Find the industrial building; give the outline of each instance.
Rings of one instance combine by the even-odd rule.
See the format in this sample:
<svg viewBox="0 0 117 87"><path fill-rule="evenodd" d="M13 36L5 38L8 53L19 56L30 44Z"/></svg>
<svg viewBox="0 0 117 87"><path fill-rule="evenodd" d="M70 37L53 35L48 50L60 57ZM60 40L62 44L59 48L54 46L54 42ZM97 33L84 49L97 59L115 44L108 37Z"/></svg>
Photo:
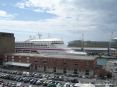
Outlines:
<svg viewBox="0 0 117 87"><path fill-rule="evenodd" d="M114 38L111 42L107 41L85 41L77 40L69 42L68 46L73 49L73 50L78 51L82 50L86 52L90 55L90 54L99 55L99 54L103 55L107 54L105 55L110 55L117 56L117 40L115 39Z"/></svg>
<svg viewBox="0 0 117 87"><path fill-rule="evenodd" d="M68 45L70 47L77 47L86 48L84 47L89 48L91 47L92 48L108 48L108 47L110 44L111 42L111 47L113 48L117 48L117 46L116 42L117 44L116 39L114 39L110 42L111 41L87 41L77 40L69 42Z"/></svg>
<svg viewBox="0 0 117 87"><path fill-rule="evenodd" d="M15 48L14 50L15 46L15 38L13 33L6 33L0 32L0 54L9 53L10 53L14 52Z"/></svg>
<svg viewBox="0 0 117 87"><path fill-rule="evenodd" d="M57 73L74 74L79 74L77 75L82 76L93 77L94 75L95 69L96 57L92 56L85 56L69 55L55 55L57 54L52 55L48 54L48 55L43 54L39 54L23 53L15 53L13 54L6 54L4 60L4 65L5 67L9 67L9 69L11 65L13 67L11 68L19 67L21 69L23 67L28 70L33 71L47 72L52 73Z"/></svg>
<svg viewBox="0 0 117 87"><path fill-rule="evenodd" d="M13 53L15 49L14 50L15 46L15 38L13 33L10 33L0 32L0 64L2 64L3 56L5 53Z"/></svg>

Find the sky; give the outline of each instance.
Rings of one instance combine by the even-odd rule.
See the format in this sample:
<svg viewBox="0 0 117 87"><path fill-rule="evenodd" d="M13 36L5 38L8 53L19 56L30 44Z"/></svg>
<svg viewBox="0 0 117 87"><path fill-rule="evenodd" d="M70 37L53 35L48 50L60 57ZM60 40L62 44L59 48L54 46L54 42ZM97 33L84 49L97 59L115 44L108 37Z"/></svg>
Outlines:
<svg viewBox="0 0 117 87"><path fill-rule="evenodd" d="M38 37L38 33L41 34L42 38L60 38L67 42L74 40L81 40L83 35L84 40L102 41L106 41L110 40L111 37L117 37L117 4L116 6L117 0L0 0L0 32L7 32L14 33L16 41L20 41L28 39L29 37L33 37L34 38Z"/></svg>

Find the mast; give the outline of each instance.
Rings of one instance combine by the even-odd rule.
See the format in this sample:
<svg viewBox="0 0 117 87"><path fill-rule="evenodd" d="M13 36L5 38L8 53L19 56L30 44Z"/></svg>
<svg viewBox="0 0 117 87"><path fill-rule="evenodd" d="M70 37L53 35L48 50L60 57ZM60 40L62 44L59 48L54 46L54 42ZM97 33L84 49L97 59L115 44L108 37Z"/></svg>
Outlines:
<svg viewBox="0 0 117 87"><path fill-rule="evenodd" d="M81 50L84 51L84 33L82 33L82 37L81 44Z"/></svg>
<svg viewBox="0 0 117 87"><path fill-rule="evenodd" d="M41 39L41 35L42 36L38 31L38 38Z"/></svg>
<svg viewBox="0 0 117 87"><path fill-rule="evenodd" d="M111 34L108 47L108 56L112 55L111 54L111 45L113 36L113 32L111 32Z"/></svg>

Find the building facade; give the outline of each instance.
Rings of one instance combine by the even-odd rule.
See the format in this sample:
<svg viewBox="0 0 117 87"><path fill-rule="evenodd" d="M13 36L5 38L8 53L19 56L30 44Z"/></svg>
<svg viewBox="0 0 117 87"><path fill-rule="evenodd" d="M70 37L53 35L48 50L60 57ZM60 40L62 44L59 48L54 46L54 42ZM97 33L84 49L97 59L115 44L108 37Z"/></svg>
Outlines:
<svg viewBox="0 0 117 87"><path fill-rule="evenodd" d="M108 41L87 41L77 40L69 42L68 45L70 47L74 50L76 51L83 50L89 54L90 55L106 55L117 56L117 39L113 39L115 40L110 41L112 42Z"/></svg>
<svg viewBox="0 0 117 87"><path fill-rule="evenodd" d="M95 70L96 57L88 56L75 56L59 55L45 55L37 54L21 53L16 53L18 54L14 53L16 54L6 54L4 59L4 63L6 66L6 63L13 66L14 61L16 63L21 63L30 64L29 69L34 71L46 72L53 73L57 73L72 74L79 74L77 75L82 76L93 77ZM21 64L19 65L15 65L17 66L21 66Z"/></svg>
<svg viewBox="0 0 117 87"><path fill-rule="evenodd" d="M6 53L13 53L15 49L14 50L15 46L15 38L13 33L8 33L0 32L0 64L2 64L3 59L3 55Z"/></svg>
<svg viewBox="0 0 117 87"><path fill-rule="evenodd" d="M71 47L81 47L86 48L84 47L89 48L108 48L110 43L109 41L86 41L78 40L74 40L76 41L72 41L68 43L68 46ZM117 39L115 39L111 41L111 48L117 48L117 44L115 43L117 43Z"/></svg>
<svg viewBox="0 0 117 87"><path fill-rule="evenodd" d="M14 50L15 46L15 38L13 33L6 33L0 32L0 54L9 53L10 53L14 52L15 48Z"/></svg>

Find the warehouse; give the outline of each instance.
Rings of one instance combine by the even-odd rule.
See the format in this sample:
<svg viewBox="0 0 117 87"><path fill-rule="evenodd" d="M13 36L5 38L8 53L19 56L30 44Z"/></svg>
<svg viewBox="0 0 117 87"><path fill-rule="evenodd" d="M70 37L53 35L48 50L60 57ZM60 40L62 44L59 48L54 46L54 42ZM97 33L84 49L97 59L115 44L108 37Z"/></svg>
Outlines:
<svg viewBox="0 0 117 87"><path fill-rule="evenodd" d="M78 74L80 76L85 76L92 77L94 75L96 58L95 56L84 56L70 55L66 55L46 54L47 55L43 54L38 54L22 53L15 53L11 54L6 54L4 60L4 65L6 66L10 66L10 65L14 66L14 67L19 65L20 68L22 64L23 65L23 63L25 63L24 66L25 64L24 68L25 67L31 71L33 70L34 71L46 72L53 73L61 73L68 74L66 73L71 74ZM20 62L21 64L19 64ZM17 65L14 65L15 64Z"/></svg>

